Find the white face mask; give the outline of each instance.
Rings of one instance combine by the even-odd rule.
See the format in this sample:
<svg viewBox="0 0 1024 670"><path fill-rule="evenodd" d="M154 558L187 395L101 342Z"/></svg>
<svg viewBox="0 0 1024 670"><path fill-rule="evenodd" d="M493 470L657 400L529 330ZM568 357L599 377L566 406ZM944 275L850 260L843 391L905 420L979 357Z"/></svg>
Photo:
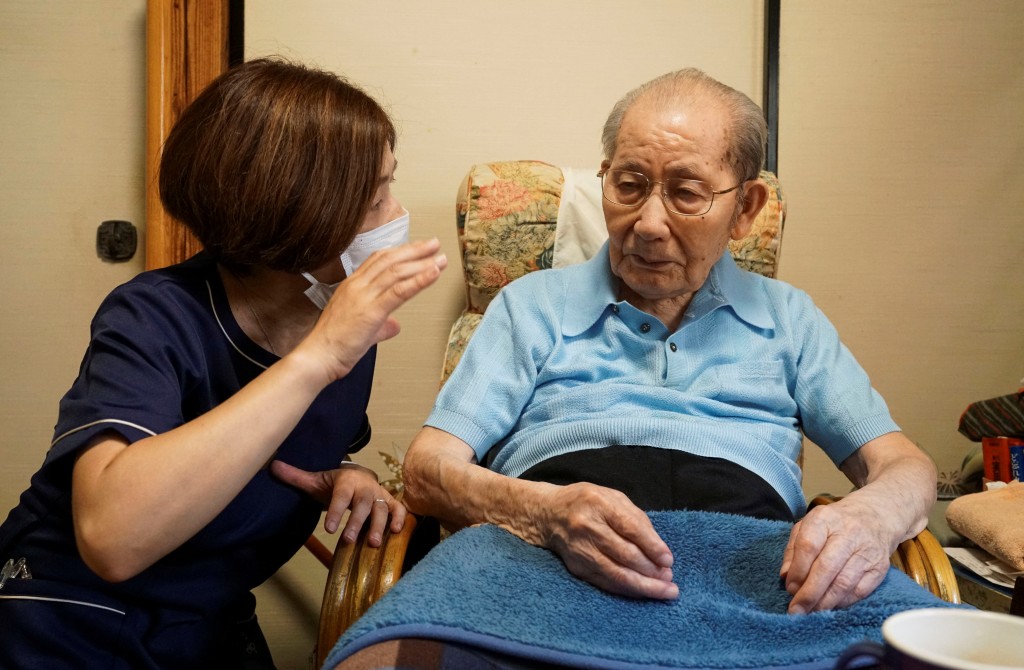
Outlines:
<svg viewBox="0 0 1024 670"><path fill-rule="evenodd" d="M374 252L381 249L398 246L408 242L410 219L409 211L404 210L404 214L385 224L367 232L358 234L349 246L341 255L341 260L347 276L351 276L360 265Z"/></svg>
<svg viewBox="0 0 1024 670"><path fill-rule="evenodd" d="M368 232L358 234L346 250L341 254L340 259L347 276L351 276L360 265L376 250L400 245L408 242L410 216L408 211L404 209L404 214L390 222ZM318 281L309 273L303 271L302 275L312 285L303 292L310 301L320 309L324 309L340 283L328 284Z"/></svg>

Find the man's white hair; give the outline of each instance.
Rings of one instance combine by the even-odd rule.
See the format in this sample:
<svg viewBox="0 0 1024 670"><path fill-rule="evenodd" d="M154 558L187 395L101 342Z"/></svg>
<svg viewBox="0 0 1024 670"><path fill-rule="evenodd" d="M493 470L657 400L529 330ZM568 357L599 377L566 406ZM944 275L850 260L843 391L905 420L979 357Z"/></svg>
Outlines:
<svg viewBox="0 0 1024 670"><path fill-rule="evenodd" d="M605 158L611 160L614 154L621 125L626 112L640 100L649 100L659 106L677 105L683 107L710 101L720 104L727 117L730 145L727 149L726 157L738 180L749 180L757 178L764 164L768 131L762 110L745 94L722 83L696 68L687 68L660 76L631 90L614 105L603 128L602 141Z"/></svg>

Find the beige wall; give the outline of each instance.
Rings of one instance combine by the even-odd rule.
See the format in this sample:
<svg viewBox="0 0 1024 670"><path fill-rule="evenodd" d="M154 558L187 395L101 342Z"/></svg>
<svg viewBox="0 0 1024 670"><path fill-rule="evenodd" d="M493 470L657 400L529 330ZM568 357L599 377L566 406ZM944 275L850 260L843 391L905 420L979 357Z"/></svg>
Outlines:
<svg viewBox="0 0 1024 670"><path fill-rule="evenodd" d="M790 0L783 1L780 89L780 173L790 206L780 277L807 290L836 325L842 337L867 370L905 432L934 457L944 477L956 471L970 442L957 432L958 417L969 402L1015 391L1024 373L1024 173L1024 60L1024 4L1011 0L978 3L956 1L894 3L883 0L849 3ZM809 450L805 491L843 493L849 487L816 450Z"/></svg>
<svg viewBox="0 0 1024 670"><path fill-rule="evenodd" d="M1019 110L1024 108L1023 5L1013 0L985 3L785 0L782 18L780 174L790 207L780 276L808 291L836 324L910 436L932 454L943 471L954 470L969 443L956 433L956 418L969 401L1013 391L1024 372L1024 282L1019 281L1024 244L1021 226L1024 139ZM278 52L344 72L387 104L400 125L398 193L413 214L414 237L438 236L453 260L457 259L452 207L456 185L472 162L534 157L560 165L593 166L600 159L599 128L612 102L631 85L673 68L693 64L760 99L761 0L623 3L599 1L338 3L330 0L246 1L247 55ZM95 258L95 229L103 219L122 218L141 224L143 215L143 0L9 0L0 5L0 188L1 376L0 507L10 508L41 461L56 417L56 403L73 378L85 344L89 319L104 293L142 268L140 260L114 266ZM376 437L363 459L379 467L375 452L405 448L431 405L448 325L462 305L460 267L453 263L439 285L401 311L404 333L381 347L372 413ZM306 667L326 571L303 551L260 592L260 613L281 669ZM845 482L811 448L806 473L808 492L846 490Z"/></svg>
<svg viewBox="0 0 1024 670"><path fill-rule="evenodd" d="M88 339L88 324L103 295L142 269L142 258L119 264L101 262L95 251L96 228L106 219L126 219L143 228L144 42L145 1L141 0L104 0L88 2L61 0L5 0L0 6L0 201L0 360L4 361L0 378L0 494L0 517L5 517L43 459L56 419L57 402L74 379Z"/></svg>

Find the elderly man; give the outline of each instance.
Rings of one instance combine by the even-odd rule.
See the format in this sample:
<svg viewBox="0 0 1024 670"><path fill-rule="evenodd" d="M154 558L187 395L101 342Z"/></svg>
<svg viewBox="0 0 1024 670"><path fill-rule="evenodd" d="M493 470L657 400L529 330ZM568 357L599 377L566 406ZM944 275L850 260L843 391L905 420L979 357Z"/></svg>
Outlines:
<svg viewBox="0 0 1024 670"><path fill-rule="evenodd" d="M895 545L921 531L936 494L933 463L896 427L885 404L825 317L802 291L736 268L726 242L744 237L768 196L760 177L766 134L762 112L748 97L692 68L666 75L634 89L615 105L604 128L603 205L610 240L592 260L572 267L533 273L509 285L495 298L405 461L407 506L456 527L488 522L557 553L572 573L608 591L631 597L669 599L679 595L672 578L673 556L642 510L701 509L795 521L780 567L793 614L846 606L870 594L884 578ZM837 503L806 511L797 461L804 433L822 448L858 488Z"/></svg>

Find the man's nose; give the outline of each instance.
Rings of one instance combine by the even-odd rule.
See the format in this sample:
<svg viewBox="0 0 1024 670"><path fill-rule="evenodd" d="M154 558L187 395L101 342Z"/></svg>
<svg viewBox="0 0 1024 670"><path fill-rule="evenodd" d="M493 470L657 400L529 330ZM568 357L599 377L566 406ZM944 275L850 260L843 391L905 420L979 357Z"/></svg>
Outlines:
<svg viewBox="0 0 1024 670"><path fill-rule="evenodd" d="M660 189L657 184L639 210L638 218L634 225L635 233L646 240L654 240L667 237L670 233L671 215L666 206Z"/></svg>

